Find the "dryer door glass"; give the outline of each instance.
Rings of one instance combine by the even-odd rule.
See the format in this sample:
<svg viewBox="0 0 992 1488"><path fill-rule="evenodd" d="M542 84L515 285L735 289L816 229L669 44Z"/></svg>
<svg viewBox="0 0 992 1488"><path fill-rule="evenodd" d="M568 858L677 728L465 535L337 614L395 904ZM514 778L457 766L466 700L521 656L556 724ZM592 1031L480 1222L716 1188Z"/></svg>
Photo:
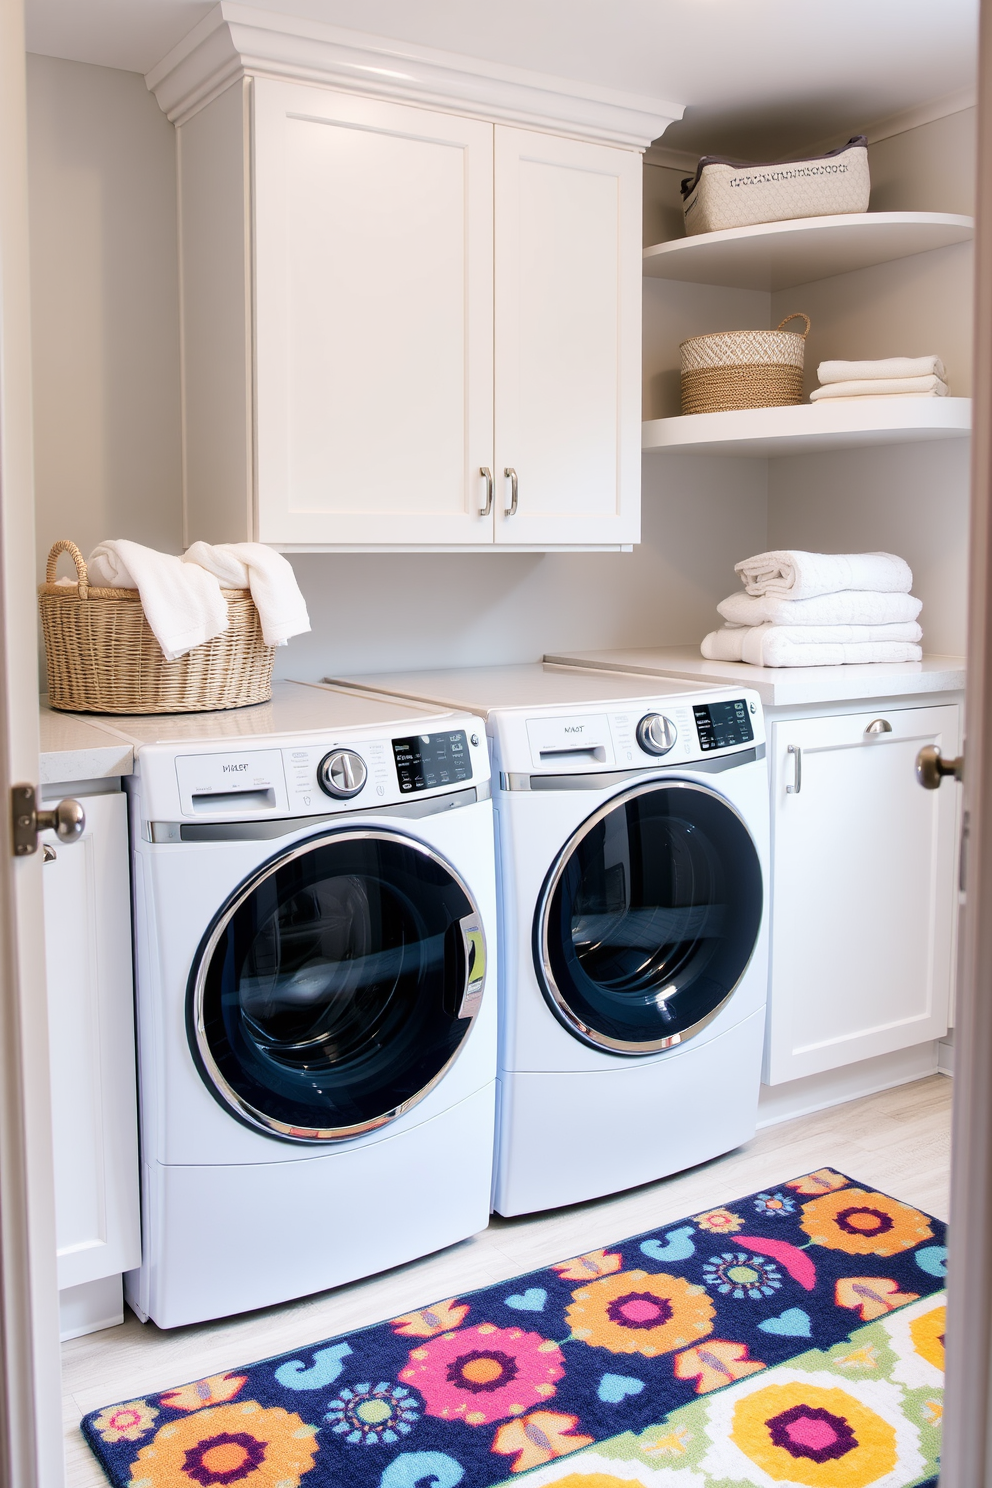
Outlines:
<svg viewBox="0 0 992 1488"><path fill-rule="evenodd" d="M554 1012L576 1036L593 1045L628 1055L651 1053L683 1041L703 1029L732 995L754 951L761 921L763 897L761 869L753 840L738 814L716 793L688 782L652 782L616 797L589 818L565 847L546 881L535 920L535 960L540 983Z"/></svg>
<svg viewBox="0 0 992 1488"><path fill-rule="evenodd" d="M468 891L445 861L416 841L383 831L357 829L306 840L269 862L233 895L208 933L191 975L187 1005L190 1044L202 1075L216 1097L245 1123L291 1141L320 1143L373 1130L408 1109L431 1089L457 1054L470 1029L481 998L485 969L485 944L481 919Z"/></svg>

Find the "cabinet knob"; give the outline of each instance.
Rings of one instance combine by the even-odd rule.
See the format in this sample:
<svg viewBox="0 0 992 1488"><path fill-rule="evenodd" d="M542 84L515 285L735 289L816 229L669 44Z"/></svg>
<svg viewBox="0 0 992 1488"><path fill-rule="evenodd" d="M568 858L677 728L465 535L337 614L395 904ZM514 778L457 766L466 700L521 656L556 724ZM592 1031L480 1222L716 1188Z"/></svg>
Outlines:
<svg viewBox="0 0 992 1488"><path fill-rule="evenodd" d="M893 732L891 722L883 718L877 718L870 723L864 730L865 736L876 736Z"/></svg>
<svg viewBox="0 0 992 1488"><path fill-rule="evenodd" d="M960 756L952 760L944 760L939 747L935 745L927 745L920 749L916 759L916 775L919 783L924 789L934 790L940 787L944 777L952 776L959 782L963 781L964 757Z"/></svg>

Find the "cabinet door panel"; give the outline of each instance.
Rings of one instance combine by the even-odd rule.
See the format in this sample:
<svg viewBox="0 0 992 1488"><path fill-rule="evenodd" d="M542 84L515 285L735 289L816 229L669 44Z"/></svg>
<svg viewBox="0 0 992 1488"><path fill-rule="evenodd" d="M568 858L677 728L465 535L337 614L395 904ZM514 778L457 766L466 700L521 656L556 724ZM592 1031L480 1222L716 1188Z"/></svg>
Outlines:
<svg viewBox="0 0 992 1488"><path fill-rule="evenodd" d="M952 789L926 793L916 782L913 762L924 743L938 743L945 754L958 753L960 711L954 706L883 710L851 716L776 723L773 728L773 880L771 986L767 1080L776 1084L940 1037L946 1032L952 971L956 888L956 828L958 804ZM891 733L866 734L867 725L880 716L891 724ZM797 757L790 749L801 751L801 790L795 792Z"/></svg>
<svg viewBox="0 0 992 1488"><path fill-rule="evenodd" d="M257 382L258 538L278 544L370 544L492 543L492 520L478 515L485 498L479 467L492 464L492 125L429 111L263 80L254 85Z"/></svg>
<svg viewBox="0 0 992 1488"><path fill-rule="evenodd" d="M637 153L496 126L496 389L497 541L501 543L628 543L639 538L640 462L638 412L640 368L640 220L641 160ZM511 496L504 468L518 471L519 509L513 517L504 515Z"/></svg>
<svg viewBox="0 0 992 1488"><path fill-rule="evenodd" d="M75 1286L128 1270L140 1263L137 1139L128 849L125 796L115 794L84 798L87 823L82 840L68 848L46 833L58 856L43 869L55 1170L59 1288Z"/></svg>

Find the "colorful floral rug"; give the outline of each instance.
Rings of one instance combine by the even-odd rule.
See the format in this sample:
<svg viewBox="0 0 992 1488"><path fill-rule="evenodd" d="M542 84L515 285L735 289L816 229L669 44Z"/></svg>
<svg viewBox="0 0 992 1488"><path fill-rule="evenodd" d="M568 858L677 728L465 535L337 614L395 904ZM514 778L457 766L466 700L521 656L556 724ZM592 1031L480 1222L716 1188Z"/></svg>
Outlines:
<svg viewBox="0 0 992 1488"><path fill-rule="evenodd" d="M924 1213L828 1168L515 1280L446 1300L340 1338L88 1415L81 1429L116 1488L447 1488L487 1488L524 1481L531 1488L868 1488L909 1488L934 1478L938 1448L943 1348L944 1226Z"/></svg>

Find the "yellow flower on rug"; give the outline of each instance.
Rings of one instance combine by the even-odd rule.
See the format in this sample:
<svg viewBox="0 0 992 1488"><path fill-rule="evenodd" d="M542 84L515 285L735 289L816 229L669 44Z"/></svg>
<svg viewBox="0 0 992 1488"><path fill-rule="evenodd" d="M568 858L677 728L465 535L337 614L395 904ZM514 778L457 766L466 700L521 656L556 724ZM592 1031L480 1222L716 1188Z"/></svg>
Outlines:
<svg viewBox="0 0 992 1488"><path fill-rule="evenodd" d="M140 1450L132 1466L131 1488L177 1488L188 1483L193 1488L211 1488L215 1485L236 1483L244 1488L297 1488L303 1475L311 1469L318 1450L317 1427L304 1423L300 1417L279 1407L265 1408L253 1400L209 1408L161 1427L151 1442Z"/></svg>
<svg viewBox="0 0 992 1488"><path fill-rule="evenodd" d="M573 1302L566 1311L566 1319L574 1337L616 1353L636 1353L652 1356L687 1347L712 1332L715 1309L704 1289L677 1276L633 1270L605 1277L572 1292Z"/></svg>
<svg viewBox="0 0 992 1488"><path fill-rule="evenodd" d="M943 1371L945 1367L945 1356L944 1337L946 1325L946 1307L937 1307L913 1320L910 1324L910 1334L914 1348L926 1361Z"/></svg>
<svg viewBox="0 0 992 1488"><path fill-rule="evenodd" d="M600 1249L560 1263L554 1264L551 1268L564 1280L586 1281L618 1271L622 1265L622 1256L617 1252L610 1252Z"/></svg>
<svg viewBox="0 0 992 1488"><path fill-rule="evenodd" d="M534 1411L499 1428L493 1440L492 1451L516 1458L510 1469L514 1473L524 1472L548 1462L557 1457L590 1445L595 1438L577 1432L578 1418L572 1415L547 1411Z"/></svg>
<svg viewBox="0 0 992 1488"><path fill-rule="evenodd" d="M94 1420L93 1425L105 1442L137 1441L149 1432L159 1414L158 1410L141 1399L106 1408Z"/></svg>
<svg viewBox="0 0 992 1488"><path fill-rule="evenodd" d="M886 1195L854 1188L849 1188L813 1199L803 1206L801 1227L814 1243L850 1254L891 1256L911 1248L934 1235L927 1216L919 1211Z"/></svg>
<svg viewBox="0 0 992 1488"><path fill-rule="evenodd" d="M694 1216L694 1222L701 1228L709 1232L719 1234L732 1234L744 1227L745 1222L742 1217L725 1208L717 1208Z"/></svg>
<svg viewBox="0 0 992 1488"><path fill-rule="evenodd" d="M393 1318L390 1323L395 1333L401 1336L425 1338L457 1328L471 1309L468 1304L458 1303L454 1297L415 1312Z"/></svg>
<svg viewBox="0 0 992 1488"><path fill-rule="evenodd" d="M787 1182L785 1186L802 1195L819 1195L835 1191L846 1186L850 1180L828 1168L824 1168Z"/></svg>
<svg viewBox="0 0 992 1488"><path fill-rule="evenodd" d="M865 1488L892 1473L899 1459L895 1427L843 1389L819 1387L803 1382L780 1385L772 1384L743 1398L734 1409L731 1438L744 1455L776 1481L818 1488Z"/></svg>

